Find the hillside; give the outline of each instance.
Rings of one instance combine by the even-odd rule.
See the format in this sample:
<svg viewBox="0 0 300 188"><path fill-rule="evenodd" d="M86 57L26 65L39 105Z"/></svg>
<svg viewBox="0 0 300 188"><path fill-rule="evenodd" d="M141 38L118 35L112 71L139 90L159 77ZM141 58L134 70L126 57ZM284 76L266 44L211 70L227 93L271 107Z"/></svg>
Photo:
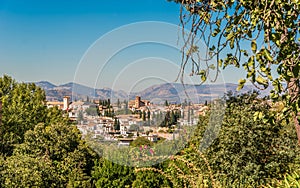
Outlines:
<svg viewBox="0 0 300 188"><path fill-rule="evenodd" d="M88 97L98 99L105 99L109 98L113 101L120 100L128 100L132 99L137 95L141 96L143 100L144 99L157 102L163 102L167 100L173 103L179 103L186 99L188 99L194 102L203 102L206 100L210 100L218 97L222 97L226 91L236 91L237 84L228 83L224 84L216 84L210 85L206 84L202 85L183 85L179 83L167 83L158 85L154 85L149 87L144 90L139 92L127 93L121 90L116 91L109 88L96 89L86 86L72 82L64 84L57 86L49 82L45 81L35 83L46 91L47 100L51 101L58 100L62 100L63 96L73 96L73 100L86 99L88 95ZM255 88L251 85L247 85L239 92L246 92ZM261 93L263 95L268 91L266 91Z"/></svg>

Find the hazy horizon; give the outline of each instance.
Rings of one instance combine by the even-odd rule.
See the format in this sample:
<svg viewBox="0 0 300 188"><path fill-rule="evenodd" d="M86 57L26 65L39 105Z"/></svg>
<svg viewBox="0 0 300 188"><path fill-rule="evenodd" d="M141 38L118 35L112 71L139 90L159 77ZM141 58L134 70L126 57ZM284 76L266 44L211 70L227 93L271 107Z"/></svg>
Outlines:
<svg viewBox="0 0 300 188"><path fill-rule="evenodd" d="M4 0L0 4L0 55L1 75L6 74L22 82L36 82L42 80L47 80L55 85L74 81L92 87L109 87L126 90L139 90L155 83L173 82L179 73L181 61L180 43L178 44L179 5L164 0L158 1L146 0L142 2L135 0L131 3L110 1L101 2L97 1L86 1L62 2L57 0L44 2L29 0L25 2ZM226 82L236 83L244 74L236 68L228 67L225 71L221 70L224 76L217 82L221 83ZM186 79L199 84L199 77ZM82 66L92 62L91 66ZM189 68L185 73L189 74L191 70Z"/></svg>

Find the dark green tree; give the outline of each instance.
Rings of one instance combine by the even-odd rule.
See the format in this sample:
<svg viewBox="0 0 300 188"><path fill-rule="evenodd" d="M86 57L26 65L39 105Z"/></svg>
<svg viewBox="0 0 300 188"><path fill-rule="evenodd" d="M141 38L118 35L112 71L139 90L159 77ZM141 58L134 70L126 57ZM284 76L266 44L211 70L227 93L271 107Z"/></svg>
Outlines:
<svg viewBox="0 0 300 188"><path fill-rule="evenodd" d="M160 187L173 187L170 185L172 185L167 178L157 172L153 171L151 171L137 170L135 174L136 176L136 178L132 185L132 187L136 188L141 187L153 188Z"/></svg>
<svg viewBox="0 0 300 188"><path fill-rule="evenodd" d="M40 157L40 156L36 157L32 157L28 155L18 155L12 156L7 158L2 164L2 169L0 173L3 180L1 186L2 187L49 187L62 186L61 184L57 184L58 180L58 175L54 173L55 169L51 164L47 158Z"/></svg>
<svg viewBox="0 0 300 188"><path fill-rule="evenodd" d="M120 130L120 123L118 118L115 118L114 121L114 130Z"/></svg>
<svg viewBox="0 0 300 188"><path fill-rule="evenodd" d="M299 159L300 150L297 145L297 138L292 127L285 121L278 123L274 118L274 114L277 110L274 106L269 104L266 100L258 98L258 92L242 94L237 96L227 95L227 106L223 120L222 128L213 143L203 153L208 159L209 164L213 171L212 173L217 180L226 184L222 187L258 187L266 184L270 182L271 178L283 178L283 174L296 167ZM209 121L209 116L203 116L199 121L201 125L195 133L191 143L198 146L205 143L215 132L207 132L207 128ZM262 115L262 119L257 117ZM202 138L205 134L205 139Z"/></svg>
<svg viewBox="0 0 300 188"><path fill-rule="evenodd" d="M11 77L4 75L0 80L0 93L2 104L2 123L0 127L0 153L7 155L11 155L15 144L22 143L23 141L25 132L34 128L34 126L40 122L51 121L47 119L47 110L45 106L45 94L43 90L32 83L16 83Z"/></svg>
<svg viewBox="0 0 300 188"><path fill-rule="evenodd" d="M163 105L168 106L169 106L169 104L167 100L165 100L165 104Z"/></svg>
<svg viewBox="0 0 300 188"><path fill-rule="evenodd" d="M98 116L98 114L97 107L95 106L90 106L90 107L85 110L85 112L88 114L86 115L94 116Z"/></svg>
<svg viewBox="0 0 300 188"><path fill-rule="evenodd" d="M150 122L151 113L149 109L147 112L147 125L150 126L151 124L151 120Z"/></svg>
<svg viewBox="0 0 300 188"><path fill-rule="evenodd" d="M121 188L128 187L132 187L132 184L135 179L135 176L133 167L124 166L122 165L116 164L106 159L100 159L100 160L95 166L93 171L93 175L92 175L95 182L95 186L101 188L106 188L117 187Z"/></svg>
<svg viewBox="0 0 300 188"><path fill-rule="evenodd" d="M109 117L115 117L115 112L113 108L111 108L111 116Z"/></svg>
<svg viewBox="0 0 300 188"><path fill-rule="evenodd" d="M147 119L150 120L151 113L149 109L147 112Z"/></svg>
<svg viewBox="0 0 300 188"><path fill-rule="evenodd" d="M176 124L176 118L174 112L175 111L171 111L170 120L170 125L172 125Z"/></svg>
<svg viewBox="0 0 300 188"><path fill-rule="evenodd" d="M121 104L119 99L117 99L117 107L120 108L121 108Z"/></svg>
<svg viewBox="0 0 300 188"><path fill-rule="evenodd" d="M133 125L130 125L129 130L130 131L139 131L139 125L135 124L131 124Z"/></svg>
<svg viewBox="0 0 300 188"><path fill-rule="evenodd" d="M148 146L152 146L153 144L150 140L144 137L139 137L137 138L133 141L130 143L130 146L134 147L138 147L147 145Z"/></svg>
<svg viewBox="0 0 300 188"><path fill-rule="evenodd" d="M125 105L125 114L126 114L130 113L128 111L128 101L124 100L123 102Z"/></svg>
<svg viewBox="0 0 300 188"><path fill-rule="evenodd" d="M110 108L111 107L111 103L109 98L107 101L107 107Z"/></svg>
<svg viewBox="0 0 300 188"><path fill-rule="evenodd" d="M144 110L142 113L142 118L145 123L146 120L146 112Z"/></svg>
<svg viewBox="0 0 300 188"><path fill-rule="evenodd" d="M65 124L51 125L39 124L35 126L34 130L28 130L25 134L23 143L18 145L17 146L12 156L7 158L4 164L4 169L1 173L4 180L4 187L13 187L17 186L24 187L30 186L49 187L91 187L91 171L94 165L94 160L96 156L85 144L81 137L78 129L74 126Z"/></svg>

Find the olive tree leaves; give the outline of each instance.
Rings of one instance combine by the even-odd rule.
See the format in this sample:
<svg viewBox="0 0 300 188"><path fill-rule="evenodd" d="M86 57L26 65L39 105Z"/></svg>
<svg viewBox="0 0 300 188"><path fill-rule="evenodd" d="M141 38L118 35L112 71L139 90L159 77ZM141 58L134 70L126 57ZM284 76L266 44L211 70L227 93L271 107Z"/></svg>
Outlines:
<svg viewBox="0 0 300 188"><path fill-rule="evenodd" d="M212 70L207 62L215 58L218 60L214 70L218 72L220 68L225 68L229 65L239 68L242 64L247 74L246 79L251 82L259 89L266 89L270 84L275 85L288 82L291 78L295 78L299 79L299 56L300 52L299 37L300 19L299 12L299 1L295 0L288 2L284 2L276 0L260 1L240 0L242 1L226 0L217 0L213 1L201 0L173 0L178 3L181 3L180 18L180 23L182 27L182 37L185 42L182 48L183 55L182 72L189 61L193 64L192 75L200 75L202 83L207 80L208 73ZM197 54L200 39L207 47L207 54L204 58L200 58ZM242 89L245 82L240 80L238 89ZM278 87L273 91L279 95L283 90L277 90ZM275 69L275 71L270 70Z"/></svg>
<svg viewBox="0 0 300 188"><path fill-rule="evenodd" d="M217 77L220 69L224 69L228 66L232 66L236 67L238 71L244 69L246 73L244 78L239 79L237 90L242 89L246 82L251 82L258 90L264 90L271 87L270 98L276 101L283 101L285 106L294 117L296 125L300 127L300 102L299 98L300 92L300 19L299 0L284 1L274 0L261 1L259 0L216 0L212 1L202 0L172 0L181 4L180 15L180 25L182 29L181 35L184 41L182 48L182 74L187 64L192 63L192 75L200 75L201 83L206 82L211 70L209 67L211 60L215 59L215 77ZM200 51L188 53L190 48L203 45L207 46L204 58L199 56ZM298 132L298 139L300 144L300 128Z"/></svg>

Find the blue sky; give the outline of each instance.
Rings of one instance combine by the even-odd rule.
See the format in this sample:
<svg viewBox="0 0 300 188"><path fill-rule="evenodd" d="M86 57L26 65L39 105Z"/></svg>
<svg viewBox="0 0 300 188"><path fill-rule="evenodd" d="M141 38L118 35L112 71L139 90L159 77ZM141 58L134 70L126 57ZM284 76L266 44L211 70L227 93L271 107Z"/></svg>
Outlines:
<svg viewBox="0 0 300 188"><path fill-rule="evenodd" d="M180 58L179 51L172 48L165 48L161 45L154 44L152 45L147 44L130 47L126 50L119 53L112 58L110 68L105 69L106 75L91 75L86 71L80 78L76 78L80 61L84 60L84 54L88 54L88 49L95 45L100 38L111 33L111 31L128 24L132 24L137 22L152 21L164 22L178 25L179 21L179 6L174 3L170 3L165 0L143 0L119 1L99 0L95 1L83 0L62 1L54 0L49 1L33 0L0 0L0 74L6 74L10 75L19 81L35 81L46 80L56 84L61 84L74 81L92 86L103 87L109 87L113 84L119 89L125 89L132 88L133 81L135 77L135 73L129 72L127 81L126 76L115 84L116 80L116 74L122 72L119 65L123 63L129 65L134 62L138 62L142 59L146 57L146 61L145 66L140 69L134 71L140 72L144 70L151 70L153 75L150 80L155 76L160 77L160 74L169 74L163 79L170 81L176 76L177 72L172 67L180 64ZM149 59L158 62L160 57L162 62L172 62L170 70L163 73L156 73L154 67ZM226 81L233 82L239 79L240 75L232 75L232 70L228 69L225 74ZM99 56L94 56L101 65L101 54L99 51ZM123 39L106 42L112 44L120 42ZM166 67L162 66L158 68L168 70L168 63L166 63ZM157 83L149 80L148 84L152 84ZM109 74L112 72L118 72L115 74ZM108 80L113 80L110 84ZM104 83L99 85L99 82ZM133 36L137 34L132 33Z"/></svg>

